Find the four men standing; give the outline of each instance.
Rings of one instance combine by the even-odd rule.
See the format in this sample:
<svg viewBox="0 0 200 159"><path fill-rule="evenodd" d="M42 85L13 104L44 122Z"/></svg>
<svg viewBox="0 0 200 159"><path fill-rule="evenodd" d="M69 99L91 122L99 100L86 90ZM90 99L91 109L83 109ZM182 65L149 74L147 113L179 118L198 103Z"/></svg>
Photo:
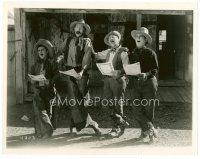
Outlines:
<svg viewBox="0 0 200 159"><path fill-rule="evenodd" d="M68 97L70 99L86 99L89 95L88 86L89 76L88 72L92 59L92 54L96 59L100 59L113 64L114 70L111 76L105 76L104 81L104 89L103 98L110 99L117 99L117 101L123 101L125 89L126 89L128 78L132 86L132 99L138 98L139 99L145 98L146 99L155 98L157 86L156 74L158 70L158 65L156 55L153 50L146 47L146 43L151 43L152 40L146 28L142 28L139 30L134 30L130 33L135 40L137 47L134 52L128 55L128 49L120 45L121 37L119 31L112 31L105 36L104 41L109 47L109 49L99 52L94 52L91 41L87 36L91 30L88 24L87 24L82 20L73 22L70 25L71 36L64 40L63 44L61 46L60 50L63 54L63 58L59 59L57 66L57 70L65 71L73 69L79 74L79 78L76 78L62 74L57 71L54 75L54 84L60 98ZM85 107L84 101L80 104L74 103L74 105L70 107L71 119L70 129L72 133L74 126L78 132L79 131L86 127L92 127L97 135L102 135L97 123L93 120ZM141 106L133 106L133 110L135 118L138 122L142 130L140 138L145 138L147 135L153 141L153 137L157 137L157 132L153 125L154 111L154 106L145 107ZM112 137L118 137L122 135L128 123L127 124L126 118L123 112L123 102L118 102L114 105L110 106L110 116L113 122L113 127L109 134ZM135 76L127 77L124 68L127 64L140 62L142 73Z"/></svg>

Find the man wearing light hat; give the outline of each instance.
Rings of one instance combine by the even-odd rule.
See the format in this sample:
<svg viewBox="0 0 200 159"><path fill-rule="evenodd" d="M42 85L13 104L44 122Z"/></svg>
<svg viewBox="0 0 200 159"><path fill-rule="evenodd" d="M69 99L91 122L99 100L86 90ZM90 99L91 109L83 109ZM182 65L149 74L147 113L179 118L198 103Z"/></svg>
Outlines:
<svg viewBox="0 0 200 159"><path fill-rule="evenodd" d="M88 71L90 68L91 60L92 45L91 41L87 36L91 30L89 24L88 26L83 19L79 21L75 21L70 24L70 31L72 35L65 39L61 46L60 50L64 56L58 62L59 70L64 71L73 69L82 77L78 79L71 76L63 75L65 74L60 74L59 80L56 83L56 88L58 92L61 96L65 98L67 97L71 100L76 101L75 105L70 105L71 118L70 129L71 133L73 133L73 128L76 128L77 131L81 131L84 127L90 127L94 130L97 135L101 135L100 129L97 123L91 117L87 110L84 106L83 100L89 96L88 88L89 76ZM80 103L76 102L79 101Z"/></svg>
<svg viewBox="0 0 200 159"><path fill-rule="evenodd" d="M36 138L48 138L52 136L53 132L53 128L55 129L56 124L52 126L52 118L53 120L55 114L52 114L49 101L55 96L53 88L53 86L55 82L54 78L57 73L57 70L55 65L52 60L54 55L54 48L53 46L48 40L44 39L39 39L37 43L35 45L33 50L36 60L35 58L35 62L31 67L30 74L33 75L39 75L43 74L45 76L46 80L42 81L37 81L31 80L32 85L33 83L34 89L33 105L35 134Z"/></svg>
<svg viewBox="0 0 200 159"><path fill-rule="evenodd" d="M111 62L114 68L114 71L112 72L112 76L106 76L104 80L104 88L103 97L105 97L105 99L117 99L117 101L121 101L119 100L122 99L124 91L125 91L126 85L125 76L124 78L125 73L123 69L123 65L125 65L129 63L128 55L127 53L128 49L121 46L120 44L121 38L121 34L117 31L112 31L106 35L104 39L105 44L107 44L110 48L101 52L99 52L95 53L95 58L98 59L104 60L106 62ZM112 137L118 137L122 135L124 133L125 127L127 123L125 119L125 117L123 113L123 103L118 102L116 105L116 103L110 107L111 109L111 115L110 115L113 121L113 127L109 134Z"/></svg>
<svg viewBox="0 0 200 159"><path fill-rule="evenodd" d="M136 43L136 48L129 56L130 63L133 63L140 62L141 72L141 73L136 76L132 76L129 78L130 84L132 87L131 96L132 94L132 100L139 100L140 102L141 103L137 103L133 102L133 110L134 116L136 120L139 124L141 128L141 134L140 139L147 139L147 137L150 142L153 142L154 137L157 137L157 131L154 127L153 122L154 117L155 103L151 102L152 103L149 102L152 98L153 101L156 97L157 88L158 86L156 76L158 72L158 65L157 56L155 52L151 49L146 46L147 44L151 44L152 40L152 39L147 28L143 27L142 27L138 30L132 30L131 34ZM144 100L149 101L148 105L144 104L142 104L141 100Z"/></svg>

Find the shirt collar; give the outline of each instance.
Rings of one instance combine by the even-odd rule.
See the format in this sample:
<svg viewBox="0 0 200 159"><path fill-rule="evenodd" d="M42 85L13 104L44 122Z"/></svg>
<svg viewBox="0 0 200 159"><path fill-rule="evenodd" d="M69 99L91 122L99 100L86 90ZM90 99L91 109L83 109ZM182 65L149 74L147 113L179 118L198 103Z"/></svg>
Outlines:
<svg viewBox="0 0 200 159"><path fill-rule="evenodd" d="M116 48L111 48L111 51L116 52L120 49L118 48L121 48L121 45L120 45Z"/></svg>

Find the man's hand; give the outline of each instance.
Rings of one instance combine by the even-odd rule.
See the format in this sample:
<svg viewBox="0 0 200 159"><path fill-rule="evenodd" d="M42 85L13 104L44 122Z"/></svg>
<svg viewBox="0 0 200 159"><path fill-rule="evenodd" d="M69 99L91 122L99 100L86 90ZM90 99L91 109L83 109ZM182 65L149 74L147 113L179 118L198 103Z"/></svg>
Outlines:
<svg viewBox="0 0 200 159"><path fill-rule="evenodd" d="M77 79L81 79L81 78L83 74L85 69L86 69L87 65L85 65L81 71L82 72L77 73L80 75Z"/></svg>
<svg viewBox="0 0 200 159"><path fill-rule="evenodd" d="M49 84L49 80L45 80L44 82L47 87Z"/></svg>
<svg viewBox="0 0 200 159"><path fill-rule="evenodd" d="M147 74L145 73L141 73L136 76L138 76L138 80L143 80L144 82L147 78Z"/></svg>
<svg viewBox="0 0 200 159"><path fill-rule="evenodd" d="M30 83L34 85L35 81L31 79L30 81L32 82Z"/></svg>
<svg viewBox="0 0 200 159"><path fill-rule="evenodd" d="M113 77L115 78L119 77L119 71L115 70L111 72Z"/></svg>
<svg viewBox="0 0 200 159"><path fill-rule="evenodd" d="M61 63L59 62L65 58L63 57L65 56L62 55L58 56L56 61L58 62L56 63Z"/></svg>
<svg viewBox="0 0 200 159"><path fill-rule="evenodd" d="M80 80L82 78L83 70L79 73L78 72L79 76L75 79Z"/></svg>

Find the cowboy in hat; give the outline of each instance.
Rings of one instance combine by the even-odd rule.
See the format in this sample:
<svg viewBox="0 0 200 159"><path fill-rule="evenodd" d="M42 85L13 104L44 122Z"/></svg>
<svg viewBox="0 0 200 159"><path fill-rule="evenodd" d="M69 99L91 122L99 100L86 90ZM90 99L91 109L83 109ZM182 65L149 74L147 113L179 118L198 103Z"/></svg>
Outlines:
<svg viewBox="0 0 200 159"><path fill-rule="evenodd" d="M109 132L109 136L113 137L117 137L121 136L124 132L127 122L125 121L125 117L123 113L123 103L118 101L124 99L122 98L126 87L126 83L124 75L123 65L125 65L129 63L127 51L128 51L128 49L121 46L120 44L121 38L121 34L117 31L112 31L106 35L104 39L105 44L107 44L110 48L101 52L94 53L96 59L100 59L105 61L106 62L111 62L114 68L114 71L113 71L111 76L106 76L104 80L104 91L103 96L108 100L113 99L117 99L118 102L114 104L111 107L110 117L112 118L113 122L113 127L111 131Z"/></svg>
<svg viewBox="0 0 200 159"><path fill-rule="evenodd" d="M60 50L64 57L58 61L59 69L65 71L73 69L80 75L79 79L69 76L61 74L59 79L56 83L56 88L62 99L63 98L67 97L70 99L81 100L89 97L88 84L89 76L88 71L90 68L91 58L92 44L90 39L86 37L91 31L90 26L86 24L84 20L75 21L70 24L70 30L73 36L69 37L65 39L61 46ZM90 115L87 111L84 103L75 103L75 106L70 106L71 113L71 117L70 132L73 133L73 129L75 126L76 131L80 131L86 127L90 127L94 130L97 135L101 135L101 132L99 128L97 123L93 120Z"/></svg>
<svg viewBox="0 0 200 159"><path fill-rule="evenodd" d="M141 73L135 76L131 76L129 80L131 86L132 92L132 98L134 102L135 99L140 101L144 100L149 101L149 99L155 99L156 95L157 87L158 86L156 76L158 72L158 65L157 56L155 52L151 49L147 47L147 44L151 44L152 43L152 39L147 28L143 27L142 27L138 30L134 30L131 32L131 36L132 36L136 43L136 47L132 53L129 56L130 63L133 63L140 62L141 72ZM154 127L153 123L155 104L154 102L148 103L148 105L147 106L142 104L142 102L140 102L139 106L138 104L133 102L133 111L135 115L134 115L136 120L139 124L141 128L141 132L140 139L150 139L150 142L153 142L153 138L157 136L157 132L155 128Z"/></svg>
<svg viewBox="0 0 200 159"><path fill-rule="evenodd" d="M52 60L54 53L54 49L52 44L47 40L43 39L39 39L37 43L35 45L33 51L36 58L34 63L31 68L30 74L33 75L39 75L43 74L45 76L46 80L40 81L31 80L31 82L34 86L34 94L33 103L34 113L34 117L35 123L34 121L35 130L35 134L37 138L47 138L51 136L52 136L53 131L53 127L50 119L52 115L52 113L50 110L50 105L49 103L50 99L54 97L54 93L53 88L54 82L53 78L56 73L56 69L54 65L53 64Z"/></svg>

